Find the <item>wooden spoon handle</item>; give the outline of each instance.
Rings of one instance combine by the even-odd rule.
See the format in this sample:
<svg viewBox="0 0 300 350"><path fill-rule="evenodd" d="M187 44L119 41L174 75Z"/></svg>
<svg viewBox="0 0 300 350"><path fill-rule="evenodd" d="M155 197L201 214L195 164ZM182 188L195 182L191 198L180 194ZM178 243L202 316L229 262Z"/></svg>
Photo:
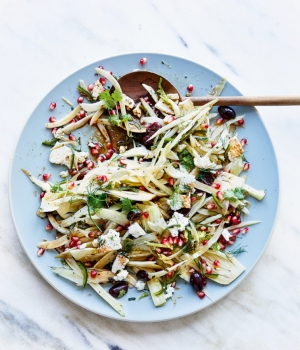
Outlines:
<svg viewBox="0 0 300 350"><path fill-rule="evenodd" d="M279 106L296 105L300 105L300 95L292 95L290 96L223 96L215 97L211 96L195 97L190 97L194 104L195 105L203 105L217 98L219 99L215 105L220 106ZM187 99L187 97L184 97L183 100Z"/></svg>

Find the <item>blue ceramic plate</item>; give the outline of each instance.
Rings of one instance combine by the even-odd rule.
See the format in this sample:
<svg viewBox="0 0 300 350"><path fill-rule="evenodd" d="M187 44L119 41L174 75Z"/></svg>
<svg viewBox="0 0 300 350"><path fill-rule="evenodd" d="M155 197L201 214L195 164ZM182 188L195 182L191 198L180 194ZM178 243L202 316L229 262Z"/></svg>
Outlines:
<svg viewBox="0 0 300 350"><path fill-rule="evenodd" d="M260 224L250 227L249 232L237 241L243 245L247 245L247 252L238 257L239 261L245 266L246 270L241 276L228 286L221 286L209 280L207 288L212 300L206 297L201 301L191 287L183 282L178 283L179 290L175 294L182 297L178 299L175 307L170 299L165 306L156 309L150 297L138 301L139 294L134 290L130 290L126 296L121 299L125 312L125 318L120 316L89 287L82 289L53 273L48 266L59 266L61 262L54 259L55 252L48 251L41 257L37 257L37 243L43 239L52 240L54 234L45 231L46 221L39 218L35 214L40 202L38 188L26 178L20 168L25 168L35 176L47 172L52 174L51 180L56 181L61 168L51 165L48 160L49 148L41 145L42 141L51 138L50 132L45 128L45 124L51 115L56 115L58 118L70 111L70 107L61 100L62 95L76 105L78 94L76 89L79 79L83 79L87 84L92 83L96 80L94 68L102 65L105 69L113 71L114 75L119 76L141 67L139 61L141 57L147 57L147 63L143 68L162 75L176 86L180 93L185 96L187 84L194 83L194 96L206 95L220 79L219 75L197 63L182 58L158 54L136 53L107 58L83 68L68 77L56 86L38 105L28 120L17 144L10 175L10 196L12 213L19 238L28 257L38 271L56 290L75 303L93 312L108 317L128 321L150 322L168 320L188 315L208 307L228 294L243 280L254 266L264 250L270 237L275 220L278 203L279 191L279 182L277 164L273 147L268 134L256 110L249 107L239 107L235 108L237 115L246 114L245 121L245 129L239 128L239 139L246 137L249 144L246 148L245 156L251 165L248 175L247 183L258 189L267 189L267 194L262 203L251 198L251 213L246 220L261 220ZM241 95L239 91L228 82L222 95ZM54 113L49 111L49 103L56 100L57 106ZM136 301L128 301L128 297L136 297Z"/></svg>

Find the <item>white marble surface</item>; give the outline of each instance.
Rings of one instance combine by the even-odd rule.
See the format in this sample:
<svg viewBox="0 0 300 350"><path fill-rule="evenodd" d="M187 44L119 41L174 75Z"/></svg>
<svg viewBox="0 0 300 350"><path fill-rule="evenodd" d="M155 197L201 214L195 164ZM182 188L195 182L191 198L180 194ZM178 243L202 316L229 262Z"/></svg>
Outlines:
<svg viewBox="0 0 300 350"><path fill-rule="evenodd" d="M2 0L0 4L1 136L1 191L0 230L1 281L0 294L0 349L158 349L282 349L299 349L300 292L299 255L300 238L299 227L299 168L300 107L263 107L259 110L272 139L278 159L281 179L281 199L277 223L271 240L261 259L250 274L233 293L208 309L188 317L173 321L154 324L140 324L116 322L90 313L68 301L45 282L30 263L18 241L11 217L8 201L8 172L16 141L26 120L37 103L55 84L80 67L104 57L132 51L162 52L182 56L199 62L224 75L245 94L299 94L300 68L299 25L300 1L248 0L208 1L200 0L128 1L104 0L74 1Z"/></svg>

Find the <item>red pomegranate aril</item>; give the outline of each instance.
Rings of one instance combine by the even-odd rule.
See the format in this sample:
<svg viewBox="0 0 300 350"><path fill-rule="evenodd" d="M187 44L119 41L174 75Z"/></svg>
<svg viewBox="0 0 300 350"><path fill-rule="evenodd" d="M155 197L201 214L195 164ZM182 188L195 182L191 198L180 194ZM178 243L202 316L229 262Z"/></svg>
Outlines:
<svg viewBox="0 0 300 350"><path fill-rule="evenodd" d="M116 150L113 148L114 149L109 149L108 152L109 153L112 155L114 154Z"/></svg>
<svg viewBox="0 0 300 350"><path fill-rule="evenodd" d="M52 123L54 123L56 120L56 118L52 116L52 117L49 118L49 122Z"/></svg>
<svg viewBox="0 0 300 350"><path fill-rule="evenodd" d="M250 164L246 162L245 164L244 162L243 169L244 171L248 171L250 167Z"/></svg>
<svg viewBox="0 0 300 350"><path fill-rule="evenodd" d="M72 134L69 135L69 140L74 141L76 140L76 137Z"/></svg>
<svg viewBox="0 0 300 350"><path fill-rule="evenodd" d="M179 248L180 247L183 246L184 242L183 239L179 238L178 243Z"/></svg>
<svg viewBox="0 0 300 350"><path fill-rule="evenodd" d="M224 196L222 192L221 191L217 191L216 195L219 200L223 200L224 198Z"/></svg>
<svg viewBox="0 0 300 350"><path fill-rule="evenodd" d="M125 229L122 227L124 226L118 225L116 229L117 232L120 232Z"/></svg>
<svg viewBox="0 0 300 350"><path fill-rule="evenodd" d="M207 285L207 281L206 278L203 278L202 282L205 287Z"/></svg>
<svg viewBox="0 0 300 350"><path fill-rule="evenodd" d="M199 298L202 299L205 297L205 293L202 291L198 291L196 292Z"/></svg>
<svg viewBox="0 0 300 350"><path fill-rule="evenodd" d="M112 156L112 154L108 152L107 152L105 156L107 160L108 159L109 160Z"/></svg>
<svg viewBox="0 0 300 350"><path fill-rule="evenodd" d="M68 189L73 189L75 186L75 182L72 181L68 183Z"/></svg>
<svg viewBox="0 0 300 350"><path fill-rule="evenodd" d="M104 67L102 66L97 67L100 69L104 69Z"/></svg>
<svg viewBox="0 0 300 350"><path fill-rule="evenodd" d="M45 227L46 231L51 231L53 228L54 227L50 224L46 225L46 229Z"/></svg>
<svg viewBox="0 0 300 350"><path fill-rule="evenodd" d="M215 208L215 204L213 203L211 203L207 205L207 209L209 210L213 210Z"/></svg>
<svg viewBox="0 0 300 350"><path fill-rule="evenodd" d="M211 144L212 149L217 143L218 142L212 141Z"/></svg>
<svg viewBox="0 0 300 350"><path fill-rule="evenodd" d="M56 103L55 102L51 102L50 104L50 108L49 106L50 110L54 110L56 107Z"/></svg>
<svg viewBox="0 0 300 350"><path fill-rule="evenodd" d="M45 196L45 192L43 190L40 194L40 199L41 199Z"/></svg>
<svg viewBox="0 0 300 350"><path fill-rule="evenodd" d="M161 244L165 245L169 245L169 241L168 238L163 238L161 242Z"/></svg>
<svg viewBox="0 0 300 350"><path fill-rule="evenodd" d="M220 265L220 261L218 260L214 260L213 264L215 267L219 267Z"/></svg>
<svg viewBox="0 0 300 350"><path fill-rule="evenodd" d="M76 123L76 119L72 119L70 122L70 124L72 124Z"/></svg>
<svg viewBox="0 0 300 350"><path fill-rule="evenodd" d="M100 77L100 79L99 80L102 85L105 85L106 83L106 79L104 77Z"/></svg>
<svg viewBox="0 0 300 350"><path fill-rule="evenodd" d="M89 90L87 91L92 91L94 87L94 85L93 84L89 84L87 88Z"/></svg>
<svg viewBox="0 0 300 350"><path fill-rule="evenodd" d="M175 119L175 117L174 116L170 116L167 121L168 124L172 123Z"/></svg>
<svg viewBox="0 0 300 350"><path fill-rule="evenodd" d="M144 162L144 160L145 159L141 158L139 160L140 163Z"/></svg>
<svg viewBox="0 0 300 350"><path fill-rule="evenodd" d="M72 176L75 176L77 174L77 170L76 169L72 169L70 172L71 177Z"/></svg>
<svg viewBox="0 0 300 350"><path fill-rule="evenodd" d="M193 84L189 84L187 87L187 91L190 92L191 92L195 89L194 88Z"/></svg>
<svg viewBox="0 0 300 350"><path fill-rule="evenodd" d="M93 169L94 167L94 162L90 161L87 165L87 169Z"/></svg>
<svg viewBox="0 0 300 350"><path fill-rule="evenodd" d="M246 234L249 230L249 229L250 228L246 227L242 229L242 234Z"/></svg>
<svg viewBox="0 0 300 350"><path fill-rule="evenodd" d="M197 201L195 200L198 199L194 196L191 196L191 202Z"/></svg>
<svg viewBox="0 0 300 350"><path fill-rule="evenodd" d="M90 151L93 156L97 156L99 153L99 152L96 148L92 148L91 151Z"/></svg>
<svg viewBox="0 0 300 350"><path fill-rule="evenodd" d="M47 173L46 173L44 174L43 175L43 180L46 181L50 178L51 174Z"/></svg>
<svg viewBox="0 0 300 350"><path fill-rule="evenodd" d="M216 124L218 125L222 125L224 123L224 119L223 118L219 118L216 120Z"/></svg>
<svg viewBox="0 0 300 350"><path fill-rule="evenodd" d="M38 248L37 254L38 256L42 256L44 254L45 250L44 248L40 248L39 250Z"/></svg>
<svg viewBox="0 0 300 350"><path fill-rule="evenodd" d="M209 240L203 240L202 243L202 245L206 245L208 241Z"/></svg>
<svg viewBox="0 0 300 350"><path fill-rule="evenodd" d="M164 255L168 256L172 254L170 249L165 249L164 251Z"/></svg>
<svg viewBox="0 0 300 350"><path fill-rule="evenodd" d="M240 121L239 119L237 123L239 124L237 125L241 125L240 126L244 124L244 119L240 119Z"/></svg>
<svg viewBox="0 0 300 350"><path fill-rule="evenodd" d="M233 225L237 225L240 224L241 220L236 216L233 216L231 222Z"/></svg>
<svg viewBox="0 0 300 350"><path fill-rule="evenodd" d="M226 218L226 223L229 223L227 224L231 223L232 219L232 216L230 215L229 214Z"/></svg>
<svg viewBox="0 0 300 350"><path fill-rule="evenodd" d="M208 227L204 226L202 226L201 225L200 230L205 232L208 231Z"/></svg>
<svg viewBox="0 0 300 350"><path fill-rule="evenodd" d="M145 219L148 219L150 215L148 212L143 212L143 214L142 214Z"/></svg>
<svg viewBox="0 0 300 350"><path fill-rule="evenodd" d="M173 242L174 245L178 245L179 241L179 238L178 237L174 237Z"/></svg>
<svg viewBox="0 0 300 350"><path fill-rule="evenodd" d="M82 110L79 112L79 119L81 119L85 117L86 115L86 111Z"/></svg>
<svg viewBox="0 0 300 350"><path fill-rule="evenodd" d="M58 128L56 127L55 127L51 129L51 133L54 134L57 132Z"/></svg>
<svg viewBox="0 0 300 350"><path fill-rule="evenodd" d="M126 165L125 158L124 157L120 157L119 162L121 165Z"/></svg>
<svg viewBox="0 0 300 350"><path fill-rule="evenodd" d="M106 146L108 150L112 149L112 143L107 143Z"/></svg>
<svg viewBox="0 0 300 350"><path fill-rule="evenodd" d="M111 74L109 75L113 75L113 72L112 71L108 72Z"/></svg>
<svg viewBox="0 0 300 350"><path fill-rule="evenodd" d="M140 64L143 65L147 62L147 59L145 58L141 58L140 60Z"/></svg>
<svg viewBox="0 0 300 350"><path fill-rule="evenodd" d="M242 138L240 142L243 147L247 145L247 140L248 139L244 138L243 139Z"/></svg>
<svg viewBox="0 0 300 350"><path fill-rule="evenodd" d="M206 267L206 273L208 274L212 274L213 269L211 268L213 267L207 266Z"/></svg>
<svg viewBox="0 0 300 350"><path fill-rule="evenodd" d="M92 270L90 274L91 278L95 278L97 275L97 271L96 270Z"/></svg>
<svg viewBox="0 0 300 350"><path fill-rule="evenodd" d="M89 238L94 238L95 236L94 232L89 232L88 235Z"/></svg>
<svg viewBox="0 0 300 350"><path fill-rule="evenodd" d="M220 189L221 185L218 183L214 183L213 182L212 187L216 189Z"/></svg>
<svg viewBox="0 0 300 350"><path fill-rule="evenodd" d="M167 277L169 278L172 278L174 273L175 272L171 271L167 273Z"/></svg>
<svg viewBox="0 0 300 350"><path fill-rule="evenodd" d="M84 265L89 268L90 267L92 267L92 263L90 262L85 262Z"/></svg>
<svg viewBox="0 0 300 350"><path fill-rule="evenodd" d="M169 244L173 245L174 241L172 236L169 236L168 239Z"/></svg>
<svg viewBox="0 0 300 350"><path fill-rule="evenodd" d="M168 182L171 186L174 186L175 181L174 178L170 178L169 177Z"/></svg>
<svg viewBox="0 0 300 350"><path fill-rule="evenodd" d="M222 222L222 218L220 218L216 220L215 221L216 224L220 224Z"/></svg>
<svg viewBox="0 0 300 350"><path fill-rule="evenodd" d="M104 162L106 158L105 155L101 154L103 155L101 155L98 157L98 161L103 162Z"/></svg>
<svg viewBox="0 0 300 350"><path fill-rule="evenodd" d="M238 235L240 233L240 229L238 228L235 229L231 232L236 235Z"/></svg>
<svg viewBox="0 0 300 350"><path fill-rule="evenodd" d="M101 179L102 183L108 182L107 181L108 179L106 175L101 175Z"/></svg>
<svg viewBox="0 0 300 350"><path fill-rule="evenodd" d="M73 236L72 235L71 240L77 243L79 241L79 237L75 236Z"/></svg>
<svg viewBox="0 0 300 350"><path fill-rule="evenodd" d="M85 98L81 96L80 95L77 99L78 104L83 103L84 99Z"/></svg>
<svg viewBox="0 0 300 350"><path fill-rule="evenodd" d="M77 246L81 245L82 243L79 239L76 243Z"/></svg>
<svg viewBox="0 0 300 350"><path fill-rule="evenodd" d="M220 250L224 250L226 247L227 246L219 242L218 245L219 243Z"/></svg>
<svg viewBox="0 0 300 350"><path fill-rule="evenodd" d="M139 190L145 191L147 189L143 186L141 186L140 185Z"/></svg>
<svg viewBox="0 0 300 350"><path fill-rule="evenodd" d="M208 129L209 125L207 123L203 123L202 125L201 123L201 127L204 129Z"/></svg>
<svg viewBox="0 0 300 350"><path fill-rule="evenodd" d="M75 247L76 244L75 241L71 240L69 244L70 249L71 248Z"/></svg>

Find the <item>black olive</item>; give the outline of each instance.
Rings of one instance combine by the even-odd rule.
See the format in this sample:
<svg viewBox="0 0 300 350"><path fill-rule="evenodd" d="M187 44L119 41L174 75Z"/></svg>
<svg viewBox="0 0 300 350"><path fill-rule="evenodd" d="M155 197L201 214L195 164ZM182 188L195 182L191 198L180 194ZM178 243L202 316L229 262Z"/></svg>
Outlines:
<svg viewBox="0 0 300 350"><path fill-rule="evenodd" d="M123 281L120 281L113 285L109 290L110 295L111 295L116 298L119 298L126 294L128 291L128 283Z"/></svg>
<svg viewBox="0 0 300 350"><path fill-rule="evenodd" d="M190 212L191 208L182 208L177 211L177 212L183 215L186 215Z"/></svg>
<svg viewBox="0 0 300 350"><path fill-rule="evenodd" d="M136 275L138 279L139 280L143 280L141 281L147 282L149 280L149 276L147 272L144 270L139 270L136 274Z"/></svg>
<svg viewBox="0 0 300 350"><path fill-rule="evenodd" d="M142 211L138 209L134 209L130 211L129 212L127 215L127 219L130 221L135 221L139 219L142 215Z"/></svg>
<svg viewBox="0 0 300 350"><path fill-rule="evenodd" d="M236 113L235 112L231 107L227 106L221 106L219 107L218 108L218 112L222 118L227 119L232 119L236 117Z"/></svg>
<svg viewBox="0 0 300 350"><path fill-rule="evenodd" d="M205 283L205 277L198 272L196 271L192 273L190 278L190 282L193 287L196 291L202 291L204 287Z"/></svg>

